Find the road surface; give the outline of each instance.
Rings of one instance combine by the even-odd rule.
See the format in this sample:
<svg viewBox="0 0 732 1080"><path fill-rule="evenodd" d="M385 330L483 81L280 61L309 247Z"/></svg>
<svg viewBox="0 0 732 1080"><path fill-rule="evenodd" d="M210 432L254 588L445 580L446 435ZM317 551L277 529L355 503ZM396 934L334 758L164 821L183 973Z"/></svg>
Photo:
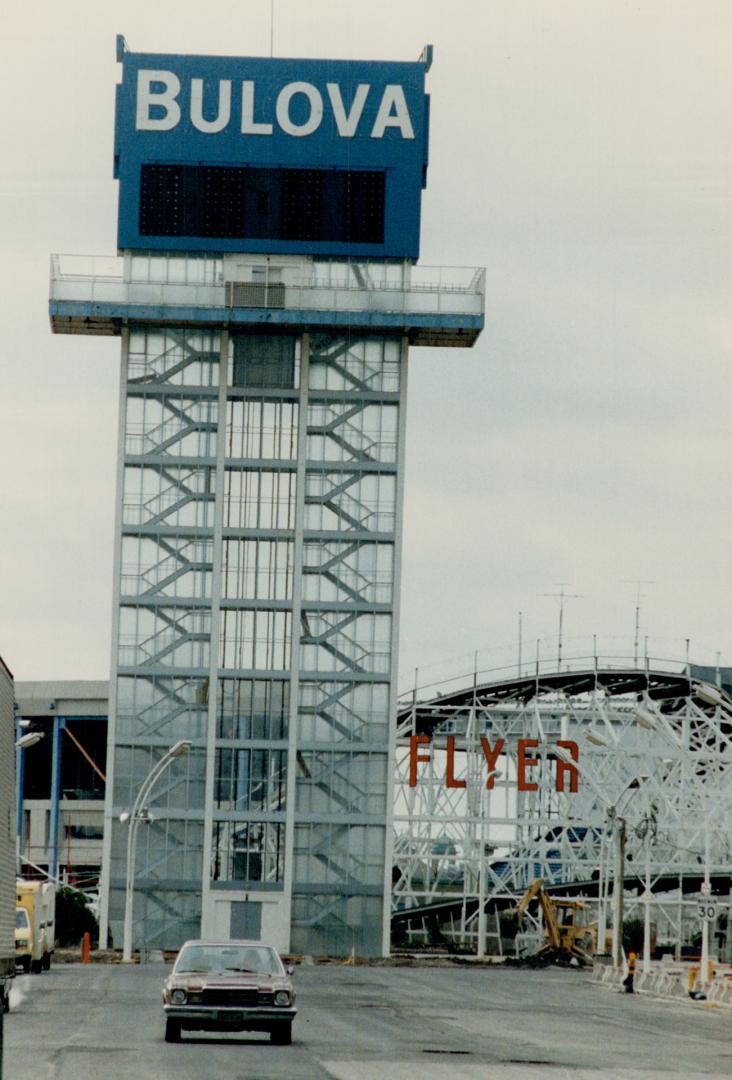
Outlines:
<svg viewBox="0 0 732 1080"><path fill-rule="evenodd" d="M293 1046L275 1047L263 1035L184 1034L181 1045L164 1043L160 988L165 970L161 963L141 966L59 965L41 975L16 978L11 1011L5 1019L4 1080L152 1080L356 1080L552 1080L608 1080L715 1077L732 1076L732 1013L700 1004L656 1000L609 991L591 983L586 972L559 969L529 970L505 968L298 965L294 978L300 1012L293 1028Z"/></svg>

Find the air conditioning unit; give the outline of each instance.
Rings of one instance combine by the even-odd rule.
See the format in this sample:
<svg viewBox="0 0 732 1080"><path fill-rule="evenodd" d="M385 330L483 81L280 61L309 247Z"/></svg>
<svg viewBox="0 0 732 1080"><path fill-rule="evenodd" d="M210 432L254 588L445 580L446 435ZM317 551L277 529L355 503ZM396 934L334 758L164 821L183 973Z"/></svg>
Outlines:
<svg viewBox="0 0 732 1080"><path fill-rule="evenodd" d="M285 287L284 283L240 282L226 282L226 305L230 307L251 308L285 308Z"/></svg>

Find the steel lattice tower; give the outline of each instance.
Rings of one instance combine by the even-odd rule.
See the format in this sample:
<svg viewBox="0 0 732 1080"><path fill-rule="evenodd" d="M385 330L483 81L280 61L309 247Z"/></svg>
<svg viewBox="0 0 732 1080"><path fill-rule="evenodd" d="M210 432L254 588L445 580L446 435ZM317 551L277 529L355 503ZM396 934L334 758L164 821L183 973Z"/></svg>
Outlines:
<svg viewBox="0 0 732 1080"><path fill-rule="evenodd" d="M117 941L124 908L126 826L119 821L152 768L176 739L191 739L191 751L175 761L150 798L151 824L140 830L135 875L135 944L170 949L197 935L264 937L282 949L311 953L379 955L389 945L395 694L407 368L409 345L472 345L483 323L483 276L478 272L421 270L415 263L426 152L425 59L416 64L367 65L133 55L120 48L124 82L118 87L117 170L120 180L119 254L114 260L53 258L51 317L55 332L120 335L122 348L113 640L103 911ZM254 93L277 100L276 116L255 120Z"/></svg>

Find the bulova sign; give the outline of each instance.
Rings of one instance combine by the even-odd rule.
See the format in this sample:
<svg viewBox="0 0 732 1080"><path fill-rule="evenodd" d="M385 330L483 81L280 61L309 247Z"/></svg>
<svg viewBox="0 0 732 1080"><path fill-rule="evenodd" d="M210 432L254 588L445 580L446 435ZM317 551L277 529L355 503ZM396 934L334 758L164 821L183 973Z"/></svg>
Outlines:
<svg viewBox="0 0 732 1080"><path fill-rule="evenodd" d="M579 748L577 743L571 740L558 740L554 745L560 753L554 752L553 757L556 772L555 781L555 791L562 793L566 791L573 793L578 792L579 778ZM539 787L536 770L541 766L541 758L533 752L540 746L539 739L521 738L516 741L516 784L519 791L536 791ZM419 764L429 762L433 759L429 751L432 739L427 735L414 735L410 737L409 786L416 787L418 783ZM480 742L486 766L486 786L489 790L494 789L498 759L509 752L504 738L497 739L493 744L483 735ZM450 788L464 788L468 785L466 779L457 779L455 775L455 735L447 735L445 747L445 787Z"/></svg>
<svg viewBox="0 0 732 1080"><path fill-rule="evenodd" d="M313 255L341 258L418 258L421 200L428 160L429 97L424 90L430 50L417 62L186 55L129 52L117 42L123 77L116 94L115 175L120 181L118 248L126 249Z"/></svg>
<svg viewBox="0 0 732 1080"><path fill-rule="evenodd" d="M332 115L337 136L345 139L364 134L380 140L387 129L395 128L403 139L415 139L414 129L403 85L387 84L381 88L360 82L354 90L343 91L339 83L329 82L322 88L309 81L296 80L285 83L273 99L270 86L265 86L258 95L255 80L239 79L232 94L233 79L220 79L215 82L192 76L184 94L192 127L203 134L217 134L227 129L232 121L232 95L239 102L235 125L242 135L272 136L275 124L286 135L297 137L312 136L320 127L327 109ZM137 72L135 126L138 131L173 131L182 120L181 96L183 82L173 70L142 69ZM370 123L361 124L367 103L374 98L378 98L378 108Z"/></svg>

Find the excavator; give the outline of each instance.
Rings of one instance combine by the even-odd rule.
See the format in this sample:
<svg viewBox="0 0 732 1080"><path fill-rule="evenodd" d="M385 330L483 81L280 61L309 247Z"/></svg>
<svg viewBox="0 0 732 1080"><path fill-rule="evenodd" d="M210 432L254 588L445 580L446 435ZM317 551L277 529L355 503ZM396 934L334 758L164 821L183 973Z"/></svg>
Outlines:
<svg viewBox="0 0 732 1080"><path fill-rule="evenodd" d="M566 963L573 959L583 966L593 963L591 953L593 938L593 926L587 925L582 913L590 910L590 906L581 901L549 896L544 887L544 878L537 878L531 884L521 898L515 911L519 924L531 902L537 899L543 918L545 941L533 958L553 962Z"/></svg>

